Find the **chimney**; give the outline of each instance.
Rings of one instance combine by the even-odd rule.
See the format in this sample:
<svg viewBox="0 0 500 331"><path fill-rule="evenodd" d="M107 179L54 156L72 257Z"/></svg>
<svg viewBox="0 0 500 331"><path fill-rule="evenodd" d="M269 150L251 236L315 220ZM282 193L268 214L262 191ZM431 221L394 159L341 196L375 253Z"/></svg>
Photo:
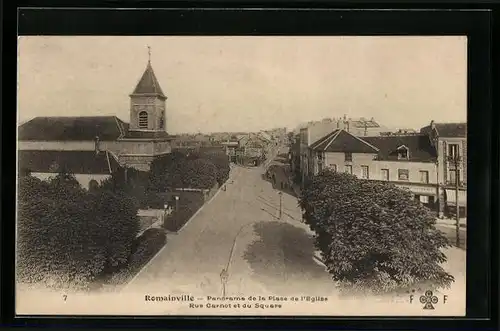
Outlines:
<svg viewBox="0 0 500 331"><path fill-rule="evenodd" d="M96 136L95 138L94 145L95 149L95 153L96 155L99 154L100 150L99 136Z"/></svg>
<svg viewBox="0 0 500 331"><path fill-rule="evenodd" d="M435 124L434 120L431 120L430 125L430 127L433 131L435 128Z"/></svg>

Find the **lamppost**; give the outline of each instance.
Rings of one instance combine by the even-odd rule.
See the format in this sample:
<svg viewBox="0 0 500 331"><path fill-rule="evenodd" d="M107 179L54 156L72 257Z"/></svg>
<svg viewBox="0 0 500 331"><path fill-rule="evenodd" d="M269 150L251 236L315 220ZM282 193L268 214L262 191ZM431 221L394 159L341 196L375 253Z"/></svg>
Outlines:
<svg viewBox="0 0 500 331"><path fill-rule="evenodd" d="M459 247L460 245L460 216L459 197L460 175L460 166L462 162L462 159L457 150L455 154L449 156L448 161L454 166L455 172L455 193L456 215L456 246Z"/></svg>
<svg viewBox="0 0 500 331"><path fill-rule="evenodd" d="M282 217L282 192L280 191L278 192L280 200L279 207L279 218L281 221Z"/></svg>
<svg viewBox="0 0 500 331"><path fill-rule="evenodd" d="M175 198L175 203L176 213L179 209L179 196L176 195Z"/></svg>

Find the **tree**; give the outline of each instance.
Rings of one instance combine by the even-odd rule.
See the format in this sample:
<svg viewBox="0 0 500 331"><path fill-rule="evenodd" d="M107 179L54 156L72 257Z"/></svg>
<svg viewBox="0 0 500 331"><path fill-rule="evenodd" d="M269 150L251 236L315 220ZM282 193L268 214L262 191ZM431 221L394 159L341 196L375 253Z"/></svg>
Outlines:
<svg viewBox="0 0 500 331"><path fill-rule="evenodd" d="M440 266L447 260L441 249L450 245L442 233L435 229L435 217L431 212L412 197L410 192L401 189L392 184L361 180L351 175L325 170L306 183L300 199L300 205L304 212L304 219L316 233L316 245L323 254L324 260L333 279L345 288L376 292L388 292L400 289L406 289L422 284L437 287L448 287L455 279Z"/></svg>
<svg viewBox="0 0 500 331"><path fill-rule="evenodd" d="M62 173L46 182L29 176L21 178L19 184L17 235L17 261L16 272L20 281L30 283L43 283L48 287L63 288L68 287L85 288L109 266L115 267L126 262L131 252L132 244L138 231L139 223L136 209L128 197L105 190L86 191L82 189L72 176L66 173Z"/></svg>
<svg viewBox="0 0 500 331"><path fill-rule="evenodd" d="M210 159L206 156L201 157L200 153L194 152L188 154L176 151L153 161L150 168L149 181L149 189L162 192L166 191L172 188L193 188L202 189L211 188L216 182L219 177L218 169ZM217 160L218 156L211 156L212 159ZM224 175L222 169L220 177Z"/></svg>
<svg viewBox="0 0 500 331"><path fill-rule="evenodd" d="M149 179L149 189L161 192L163 192L173 187L183 187L183 179L186 178L186 168L190 161L185 153L175 151L164 156L158 158L153 161L150 166Z"/></svg>
<svg viewBox="0 0 500 331"><path fill-rule="evenodd" d="M183 187L186 188L209 189L213 187L217 180L217 169L213 163L208 160L204 159L197 159L190 162L189 161L184 169L182 179Z"/></svg>

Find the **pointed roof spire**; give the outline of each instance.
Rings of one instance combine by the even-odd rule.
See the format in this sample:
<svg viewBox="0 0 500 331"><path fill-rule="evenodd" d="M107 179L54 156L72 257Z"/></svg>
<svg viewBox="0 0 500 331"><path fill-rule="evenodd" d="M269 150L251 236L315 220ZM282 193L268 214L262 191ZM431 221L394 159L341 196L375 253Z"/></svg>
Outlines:
<svg viewBox="0 0 500 331"><path fill-rule="evenodd" d="M167 99L162 90L153 70L151 63L151 47L147 45L148 49L148 62L147 66L132 95L153 95L161 97Z"/></svg>

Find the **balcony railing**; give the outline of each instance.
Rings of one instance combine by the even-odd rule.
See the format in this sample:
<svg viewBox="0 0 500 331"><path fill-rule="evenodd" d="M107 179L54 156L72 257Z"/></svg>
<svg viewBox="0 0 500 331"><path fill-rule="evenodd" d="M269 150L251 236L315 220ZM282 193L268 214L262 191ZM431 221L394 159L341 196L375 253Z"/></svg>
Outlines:
<svg viewBox="0 0 500 331"><path fill-rule="evenodd" d="M448 181L445 181L445 185L448 186L453 187L457 186L455 181L450 180L446 180ZM461 188L463 188L467 186L465 181L459 181L458 183L458 187Z"/></svg>

